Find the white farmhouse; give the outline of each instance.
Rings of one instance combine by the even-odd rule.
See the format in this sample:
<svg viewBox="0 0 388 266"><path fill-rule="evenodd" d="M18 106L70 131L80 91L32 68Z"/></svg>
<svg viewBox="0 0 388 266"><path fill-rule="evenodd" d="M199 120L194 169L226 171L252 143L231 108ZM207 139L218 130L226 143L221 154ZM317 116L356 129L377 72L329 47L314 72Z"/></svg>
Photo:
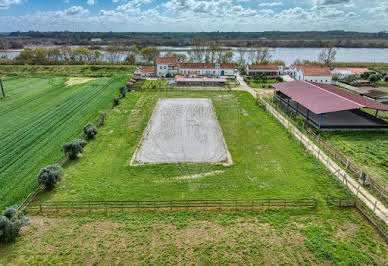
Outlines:
<svg viewBox="0 0 388 266"><path fill-rule="evenodd" d="M157 76L162 77L164 77L168 74L172 75L177 73L178 72L177 63L177 59L174 57L158 57L156 60L156 72Z"/></svg>
<svg viewBox="0 0 388 266"><path fill-rule="evenodd" d="M134 75L140 77L151 77L156 76L156 67L152 66L140 66L139 68L138 66L134 72Z"/></svg>
<svg viewBox="0 0 388 266"><path fill-rule="evenodd" d="M329 84L333 83L332 82L332 74L329 68L327 67L316 66L306 65L295 65L291 67L291 76L297 80L301 80L315 82Z"/></svg>

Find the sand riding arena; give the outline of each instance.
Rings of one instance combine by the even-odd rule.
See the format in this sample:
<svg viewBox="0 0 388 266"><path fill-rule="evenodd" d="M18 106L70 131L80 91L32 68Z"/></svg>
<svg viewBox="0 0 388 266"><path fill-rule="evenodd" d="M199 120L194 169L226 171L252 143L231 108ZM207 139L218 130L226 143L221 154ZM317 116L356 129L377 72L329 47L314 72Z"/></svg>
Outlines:
<svg viewBox="0 0 388 266"><path fill-rule="evenodd" d="M231 157L215 114L212 102L209 98L168 98L159 100L155 108L138 147L131 160L131 165L148 164L173 163L218 163L228 165L232 163Z"/></svg>

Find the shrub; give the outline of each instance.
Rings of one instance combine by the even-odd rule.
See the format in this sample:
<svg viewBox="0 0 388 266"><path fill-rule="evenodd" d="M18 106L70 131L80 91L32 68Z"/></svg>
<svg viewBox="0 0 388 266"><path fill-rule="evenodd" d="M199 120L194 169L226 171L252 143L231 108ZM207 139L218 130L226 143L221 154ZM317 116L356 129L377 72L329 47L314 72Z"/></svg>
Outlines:
<svg viewBox="0 0 388 266"><path fill-rule="evenodd" d="M105 112L99 112L98 121L97 119L97 124L101 126L104 125L105 121L105 120L107 117L107 113Z"/></svg>
<svg viewBox="0 0 388 266"><path fill-rule="evenodd" d="M79 154L83 152L83 148L87 145L87 142L85 140L81 139L75 139L70 143L64 143L62 146L62 150L65 154L69 154L69 159L72 160L76 159L78 155Z"/></svg>
<svg viewBox="0 0 388 266"><path fill-rule="evenodd" d="M84 130L84 134L86 135L88 139L92 139L93 138L97 135L98 131L96 126L89 122L83 129Z"/></svg>
<svg viewBox="0 0 388 266"><path fill-rule="evenodd" d="M366 79L370 78L368 77L373 73L369 72L365 72L360 75L362 77L360 78Z"/></svg>
<svg viewBox="0 0 388 266"><path fill-rule="evenodd" d="M22 214L17 214L17 210L16 209L12 207L8 207L2 214L0 217L0 242L5 243L11 242L15 240L16 236L17 237L22 226L27 225L28 225L28 218L26 217Z"/></svg>
<svg viewBox="0 0 388 266"><path fill-rule="evenodd" d="M377 82L379 79L379 77L375 74L373 74L369 76L369 81L373 83Z"/></svg>
<svg viewBox="0 0 388 266"><path fill-rule="evenodd" d="M41 169L38 175L38 183L44 185L46 189L50 190L54 188L56 184L60 181L62 176L63 176L63 172L61 167L57 165L50 165L46 167Z"/></svg>
<svg viewBox="0 0 388 266"><path fill-rule="evenodd" d="M122 98L124 98L127 92L127 91L126 87L122 86L119 88L119 91Z"/></svg>
<svg viewBox="0 0 388 266"><path fill-rule="evenodd" d="M280 82L283 82L284 81L282 77L281 76L277 76L275 79Z"/></svg>
<svg viewBox="0 0 388 266"><path fill-rule="evenodd" d="M115 96L113 102L113 106L118 106L120 104L120 100L119 97Z"/></svg>
<svg viewBox="0 0 388 266"><path fill-rule="evenodd" d="M387 82L388 82L388 76L387 74L384 78L384 81Z"/></svg>

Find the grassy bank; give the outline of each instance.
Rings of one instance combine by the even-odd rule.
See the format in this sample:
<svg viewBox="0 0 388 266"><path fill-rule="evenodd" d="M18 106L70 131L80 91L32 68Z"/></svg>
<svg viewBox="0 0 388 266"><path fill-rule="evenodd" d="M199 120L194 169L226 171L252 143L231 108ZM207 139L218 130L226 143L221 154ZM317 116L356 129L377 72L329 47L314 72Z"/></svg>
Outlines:
<svg viewBox="0 0 388 266"><path fill-rule="evenodd" d="M97 117L98 111L105 110L112 101L114 94L118 94L118 87L124 84L127 77L122 75L108 78L95 79L82 84L71 86L66 85L67 78L55 76L51 77L43 76L19 76L7 78L3 81L7 96L5 100L0 100L0 130L1 134L0 143L0 209L8 205L20 203L37 185L37 174L39 170L49 164L55 163L62 157L61 146L63 142L70 141L74 138L81 136L83 126L89 122L94 122Z"/></svg>

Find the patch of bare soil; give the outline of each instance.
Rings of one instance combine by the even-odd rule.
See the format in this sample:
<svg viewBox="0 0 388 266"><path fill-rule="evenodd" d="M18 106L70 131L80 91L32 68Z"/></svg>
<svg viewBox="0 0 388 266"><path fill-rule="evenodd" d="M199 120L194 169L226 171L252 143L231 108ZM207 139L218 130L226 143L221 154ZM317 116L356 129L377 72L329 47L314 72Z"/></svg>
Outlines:
<svg viewBox="0 0 388 266"><path fill-rule="evenodd" d="M97 78L93 78L79 77L71 77L71 79L70 77L66 83L66 86L72 86L81 84L94 80L98 79Z"/></svg>

